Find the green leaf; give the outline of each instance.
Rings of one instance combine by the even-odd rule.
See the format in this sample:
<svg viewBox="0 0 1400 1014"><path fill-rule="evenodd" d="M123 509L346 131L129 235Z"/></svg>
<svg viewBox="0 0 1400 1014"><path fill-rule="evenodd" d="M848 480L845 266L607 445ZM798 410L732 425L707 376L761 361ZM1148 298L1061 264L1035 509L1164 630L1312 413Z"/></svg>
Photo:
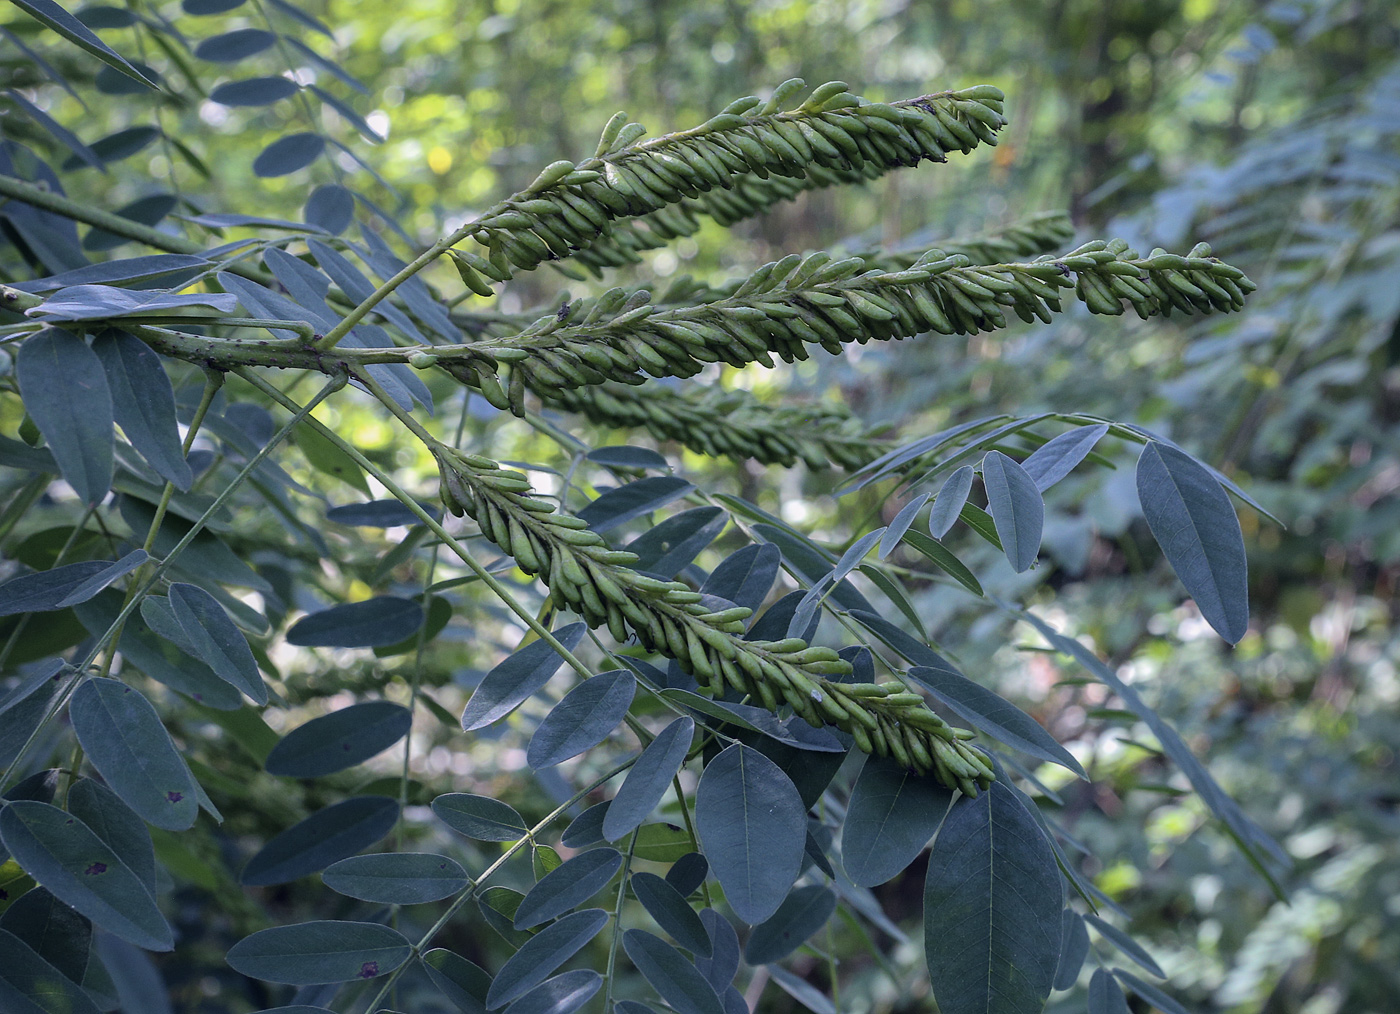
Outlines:
<svg viewBox="0 0 1400 1014"><path fill-rule="evenodd" d="M405 962L413 952L409 941L395 929L375 923L325 920L273 927L256 932L242 939L229 950L226 960L233 969L245 975L266 981L302 985L341 982L373 978L390 972Z"/></svg>
<svg viewBox="0 0 1400 1014"><path fill-rule="evenodd" d="M614 445L596 448L585 455L589 460L606 467L630 469L654 469L669 470L669 464L664 456L651 449L626 445Z"/></svg>
<svg viewBox="0 0 1400 1014"><path fill-rule="evenodd" d="M320 810L273 837L248 861L239 880L246 886L266 886L290 882L321 870L370 846L387 835L397 821L400 810L396 800L380 796L360 796L347 799Z"/></svg>
<svg viewBox="0 0 1400 1014"><path fill-rule="evenodd" d="M983 461L982 474L988 500L988 508L993 518L997 533L1007 558L1018 573L1026 571L1034 564L1041 542L1044 518L1044 502L1034 481L1017 462L998 451L988 451Z"/></svg>
<svg viewBox="0 0 1400 1014"><path fill-rule="evenodd" d="M724 1008L714 988L685 956L673 946L647 932L633 929L625 932L622 937L624 949L633 963L656 992L679 1014L724 1014Z"/></svg>
<svg viewBox="0 0 1400 1014"><path fill-rule="evenodd" d="M462 724L464 731L474 731L490 725L507 715L544 686L563 663L562 657L546 641L536 640L512 654L487 673L470 698L463 713ZM582 640L586 628L583 623L575 623L554 631L554 638L571 652Z"/></svg>
<svg viewBox="0 0 1400 1014"><path fill-rule="evenodd" d="M28 891L13 902L0 918L0 929L15 935L65 977L75 983L82 982L87 969L92 939L92 926L89 920L57 899L46 889L39 887Z"/></svg>
<svg viewBox="0 0 1400 1014"><path fill-rule="evenodd" d="M1095 970L1091 978L1088 993L1088 1014L1131 1014L1126 998L1120 986L1110 973L1102 968Z"/></svg>
<svg viewBox="0 0 1400 1014"><path fill-rule="evenodd" d="M806 830L805 808L796 788L776 764L754 749L736 743L718 754L704 769L696 794L695 819L703 850L735 913L750 925L763 922L777 910L801 869Z"/></svg>
<svg viewBox="0 0 1400 1014"><path fill-rule="evenodd" d="M740 965L741 953L738 937L732 925L719 913L710 907L700 911L700 918L710 939L711 953L709 957L697 957L695 963L697 969L721 996L732 983Z"/></svg>
<svg viewBox="0 0 1400 1014"><path fill-rule="evenodd" d="M15 5L56 33L68 40L116 71L149 89L154 89L156 84L124 58L108 47L91 31L76 18L53 0L13 0Z"/></svg>
<svg viewBox="0 0 1400 1014"><path fill-rule="evenodd" d="M1059 955L1063 886L1053 853L1038 824L1010 788L997 781L977 798L959 800L941 827L930 854L924 899L925 951L933 994L943 1014L1040 1014L1051 987Z"/></svg>
<svg viewBox="0 0 1400 1014"><path fill-rule="evenodd" d="M1102 936L1123 954L1146 971L1158 978L1166 979L1166 974L1150 954L1126 933L1116 927L1093 915L1087 915L1083 918Z"/></svg>
<svg viewBox="0 0 1400 1014"><path fill-rule="evenodd" d="M52 611L86 602L116 580L135 569L149 557L140 549L131 552L118 561L88 561L66 565L12 579L0 586L0 616Z"/></svg>
<svg viewBox="0 0 1400 1014"><path fill-rule="evenodd" d="M545 980L551 973L580 950L599 933L610 917L606 910L589 909L568 915L533 936L502 966L488 992L486 1005L491 1009L498 1008L523 995Z"/></svg>
<svg viewBox="0 0 1400 1014"><path fill-rule="evenodd" d="M202 41L194 48L194 55L199 58L213 62L236 62L261 52L271 47L277 39L272 33L261 29L243 28L216 35Z"/></svg>
<svg viewBox="0 0 1400 1014"><path fill-rule="evenodd" d="M771 978L786 992L814 1014L838 1014L836 1007L826 996L802 978L780 966L772 965L767 969Z"/></svg>
<svg viewBox="0 0 1400 1014"><path fill-rule="evenodd" d="M199 812L194 780L184 760L165 729L154 707L137 691L119 680L92 678L82 683L73 695L69 714L76 734L89 760L128 805L151 824L170 830L183 830L192 826Z"/></svg>
<svg viewBox="0 0 1400 1014"><path fill-rule="evenodd" d="M188 491L194 479L185 457L177 421L173 389L158 355L145 343L123 331L108 328L94 338L92 347L104 367L114 407L115 420L136 449L157 473L183 491Z"/></svg>
<svg viewBox="0 0 1400 1014"><path fill-rule="evenodd" d="M70 788L67 802L69 813L85 823L104 843L116 853L154 897L157 892L156 861L152 839L146 824L112 789L92 779L80 777Z"/></svg>
<svg viewBox="0 0 1400 1014"><path fill-rule="evenodd" d="M588 850L575 856L541 878L524 897L515 913L514 926L518 929L527 929L555 918L588 900L605 887L622 866L622 856L616 849L605 847Z"/></svg>
<svg viewBox="0 0 1400 1014"><path fill-rule="evenodd" d="M397 643L414 634L424 623L424 610L420 604L411 600L390 596L381 596L358 602L342 604L304 616L287 631L286 640L290 645L320 647L369 648Z"/></svg>
<svg viewBox="0 0 1400 1014"><path fill-rule="evenodd" d="M432 902L456 894L468 885L470 880L460 865L449 857L426 853L384 853L355 856L340 861L325 869L322 875L323 882L338 893L369 902L404 905Z"/></svg>
<svg viewBox="0 0 1400 1014"><path fill-rule="evenodd" d="M937 667L918 666L910 669L909 675L928 690L940 702L979 730L1005 744L1029 755L1064 767L1086 781L1089 777L1078 761L1033 718L999 695L967 678L945 663Z"/></svg>
<svg viewBox="0 0 1400 1014"><path fill-rule="evenodd" d="M852 611L851 617L874 633L883 642L907 660L918 665L937 667L944 667L948 664L940 655L927 645L883 618L875 614L861 611Z"/></svg>
<svg viewBox="0 0 1400 1014"><path fill-rule="evenodd" d="M913 498L898 512L885 530L881 538L878 556L881 560L886 559L897 546L912 525L918 513L933 494L926 493Z"/></svg>
<svg viewBox="0 0 1400 1014"><path fill-rule="evenodd" d="M42 432L63 476L86 505L96 504L107 494L113 478L114 420L112 400L100 359L81 339L66 331L47 327L22 343L16 356L15 369L26 411Z"/></svg>
<svg viewBox="0 0 1400 1014"><path fill-rule="evenodd" d="M307 167L320 157L325 149L325 138L318 133L302 132L281 137L271 143L253 160L253 173L260 178L273 178L291 174Z"/></svg>
<svg viewBox="0 0 1400 1014"><path fill-rule="evenodd" d="M773 544L763 543L746 546L733 553L717 566L700 589L703 593L713 595L756 610L767 596L781 563L781 551Z"/></svg>
<svg viewBox="0 0 1400 1014"><path fill-rule="evenodd" d="M579 511L577 516L588 522L593 531L601 533L619 526L630 520L663 507L694 489L694 484L677 477L659 476L642 479L608 491Z"/></svg>
<svg viewBox="0 0 1400 1014"><path fill-rule="evenodd" d="M750 965L757 966L781 960L800 946L827 923L836 908L836 896L832 891L822 885L813 884L795 888L784 901L775 914L763 923L755 927L744 948L744 961Z"/></svg>
<svg viewBox="0 0 1400 1014"><path fill-rule="evenodd" d="M636 686L635 678L624 669L597 674L578 685L553 707L531 737L526 756L529 766L537 770L558 764L591 748L604 740L623 719L634 698Z"/></svg>
<svg viewBox="0 0 1400 1014"><path fill-rule="evenodd" d="M334 235L342 234L354 219L354 195L350 190L337 184L327 183L318 186L307 199L304 209L304 217L307 223L318 227ZM264 80L286 81L285 77Z"/></svg>
<svg viewBox="0 0 1400 1014"><path fill-rule="evenodd" d="M99 1009L78 985L47 961L27 943L8 930L0 927L0 1009L17 1014L99 1014Z"/></svg>
<svg viewBox="0 0 1400 1014"><path fill-rule="evenodd" d="M509 1008L510 1014L570 1014L584 1005L595 995L604 982L603 977L598 972L587 969L576 969L549 979L512 1003Z"/></svg>
<svg viewBox="0 0 1400 1014"><path fill-rule="evenodd" d="M691 852L675 862L667 872L665 878L684 898L700 888L708 873L709 865L703 855L697 852Z"/></svg>
<svg viewBox="0 0 1400 1014"><path fill-rule="evenodd" d="M1169 563L1207 621L1230 644L1238 643L1248 628L1247 560L1240 524L1226 492L1211 472L1184 452L1153 441L1144 446L1137 465L1137 486L1144 517Z"/></svg>
<svg viewBox="0 0 1400 1014"><path fill-rule="evenodd" d="M268 700L268 691L262 680L256 661L244 635L228 616L214 596L198 586L176 582L169 589L169 605L195 657L209 665L216 675L241 691L257 704L264 705Z"/></svg>
<svg viewBox="0 0 1400 1014"><path fill-rule="evenodd" d="M1000 551L1003 547L992 518L986 511L972 503L965 503L958 516L980 537Z"/></svg>
<svg viewBox="0 0 1400 1014"><path fill-rule="evenodd" d="M842 833L842 863L850 879L859 886L868 887L884 883L900 873L916 858L936 832L952 802L953 794L934 778L919 775L889 759L871 756L867 758L853 789Z"/></svg>
<svg viewBox="0 0 1400 1014"><path fill-rule="evenodd" d="M714 541L730 521L722 508L710 506L696 508L673 515L633 540L624 547L627 551L637 554L640 559L631 567L645 573L671 579L691 563L698 554Z"/></svg>
<svg viewBox="0 0 1400 1014"><path fill-rule="evenodd" d="M478 966L453 952L442 948L436 948L425 953L422 959L431 980L464 1014L486 1014L485 1000L492 980L489 974Z"/></svg>
<svg viewBox="0 0 1400 1014"><path fill-rule="evenodd" d="M694 719L684 716L675 720L658 734L637 759L615 796L603 821L603 834L608 841L617 841L638 827L661 801L689 751L695 728Z"/></svg>
<svg viewBox="0 0 1400 1014"><path fill-rule="evenodd" d="M384 751L402 739L412 726L412 714L406 708L388 701L372 701L356 704L316 718L293 730L280 740L267 756L264 766L270 774L302 778L319 777L352 767Z"/></svg>
<svg viewBox="0 0 1400 1014"><path fill-rule="evenodd" d="M710 957L710 939L699 917L677 888L663 878L647 872L638 872L631 877L631 886L634 894L656 923L681 946L697 956Z"/></svg>
<svg viewBox="0 0 1400 1014"><path fill-rule="evenodd" d="M828 587L839 586L857 566L882 537L886 529L882 528L863 535L844 552L833 569L812 585L800 601L789 623L787 635L802 637L815 616L820 604L833 592L826 592Z"/></svg>
<svg viewBox="0 0 1400 1014"><path fill-rule="evenodd" d="M1090 948L1090 942L1086 926L1082 917L1071 909L1066 908L1062 914L1061 949L1053 982L1053 989L1062 991L1071 989L1076 983Z"/></svg>
<svg viewBox="0 0 1400 1014"><path fill-rule="evenodd" d="M966 465L957 469L943 484L938 493L930 510L929 526L931 537L941 540L960 516L972 487L975 471L971 465Z"/></svg>
<svg viewBox="0 0 1400 1014"><path fill-rule="evenodd" d="M1069 474L1075 467L1088 456L1100 439L1107 434L1110 428L1107 423L1079 427L1056 436L1037 449L1021 463L1023 468L1033 480L1038 490L1042 493Z"/></svg>
<svg viewBox="0 0 1400 1014"><path fill-rule="evenodd" d="M938 567L961 584L971 592L979 597L984 595L983 589L975 575L949 550L939 542L916 531L908 531L903 539Z"/></svg>
<svg viewBox="0 0 1400 1014"><path fill-rule="evenodd" d="M294 440L313 468L345 482L369 496L370 490L364 474L359 465L340 448L307 423L303 422L294 429Z"/></svg>
<svg viewBox="0 0 1400 1014"><path fill-rule="evenodd" d="M636 858L657 862L674 862L697 847L696 843L684 828L668 823L647 823L636 830L634 839L629 839L633 853ZM629 847L625 841L622 846Z"/></svg>
<svg viewBox="0 0 1400 1014"><path fill-rule="evenodd" d="M1154 985L1139 979L1124 970L1115 968L1112 973L1133 992L1148 1003L1158 1008L1165 1014L1188 1014L1186 1008L1173 998Z"/></svg>
<svg viewBox="0 0 1400 1014"><path fill-rule="evenodd" d="M209 97L211 101L228 106L266 106L296 94L299 90L299 85L287 77L259 77L227 82L213 89Z"/></svg>
<svg viewBox="0 0 1400 1014"><path fill-rule="evenodd" d="M173 949L173 934L149 892L129 866L80 819L49 804L21 799L0 810L0 839L21 867L52 893L109 932L149 950L167 951Z"/></svg>
<svg viewBox="0 0 1400 1014"><path fill-rule="evenodd" d="M903 588L881 568L870 564L862 564L858 569L865 576L895 605L914 628L922 633L922 623L912 603Z"/></svg>
<svg viewBox="0 0 1400 1014"><path fill-rule="evenodd" d="M509 804L486 796L464 793L448 793L436 797L431 804L434 813L454 830L470 838L483 841L515 841L526 836L528 828L523 819Z"/></svg>

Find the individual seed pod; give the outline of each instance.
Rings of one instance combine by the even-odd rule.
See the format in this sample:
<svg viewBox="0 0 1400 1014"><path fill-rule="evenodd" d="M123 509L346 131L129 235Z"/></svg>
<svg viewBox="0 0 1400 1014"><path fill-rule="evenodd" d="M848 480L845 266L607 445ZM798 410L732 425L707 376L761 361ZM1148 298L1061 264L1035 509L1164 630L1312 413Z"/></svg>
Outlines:
<svg viewBox="0 0 1400 1014"><path fill-rule="evenodd" d="M518 368L514 368L511 372L507 389L508 408L515 416L523 418L525 414L525 395L526 391L523 372Z"/></svg>

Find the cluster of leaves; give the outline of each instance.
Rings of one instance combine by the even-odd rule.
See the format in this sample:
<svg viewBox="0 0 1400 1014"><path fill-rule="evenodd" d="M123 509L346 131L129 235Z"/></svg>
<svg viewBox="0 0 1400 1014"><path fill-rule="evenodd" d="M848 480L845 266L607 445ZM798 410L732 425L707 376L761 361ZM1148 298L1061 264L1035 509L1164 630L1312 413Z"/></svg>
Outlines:
<svg viewBox="0 0 1400 1014"><path fill-rule="evenodd" d="M41 151L9 140L0 177L13 282L4 286L7 399L23 439L0 442L9 496L0 525L15 572L0 588L4 663L17 678L1 704L5 772L0 990L26 1009L143 1009L165 990L146 952L183 947L162 903L171 881L208 890L228 913L243 889L291 886L313 875L347 900L311 903L336 918L280 923L275 892L227 951L230 1010L277 1002L376 1011L420 975L461 1009L565 1014L595 996L634 1014L647 1004L619 996L619 949L660 999L679 1012L737 1011L741 958L816 1012L835 1010L820 988L779 963L842 917L898 937L871 892L929 852L924 904L926 973L942 1011L1031 1011L1080 978L1090 926L1156 976L1153 960L1097 913L1112 903L1064 857L1069 832L1032 797L1051 794L1016 754L1085 776L1081 763L1031 717L960 671L931 646L905 586L932 573L890 561L896 550L982 597L980 580L943 542L958 522L1024 573L1039 557L1047 491L1112 438L1141 445L1136 484L1150 528L1204 616L1232 644L1247 628L1243 538L1222 475L1152 433L1087 415L991 416L890 447L860 432L783 438L784 411L750 399L740 420L695 396L656 408L632 391L652 378L807 358L807 347L1004 328L1004 310L1048 322L1067 290L1095 314L1237 311L1253 283L1202 245L1181 256L1099 241L1017 262L1064 237L1054 223L903 255L790 255L736 281L656 307L645 290L616 288L512 327L499 315L458 314L418 273L449 252L469 293L485 294L545 261L572 259L595 272L709 218L726 225L806 189L849 183L996 140L1003 99L987 85L890 104L865 102L835 81L784 112L800 81L760 98L743 98L701 126L651 140L618 116L589 161L550 165L527 187L406 260L364 221L361 245L340 237L356 214L348 188L314 193L303 224L217 214L190 218L198 229L256 228L253 238L212 248L73 201ZM606 418L641 413L668 439L690 411L729 428L685 433L685 444L736 456L838 462L855 490L893 479L912 496L890 523L832 549L744 499L694 486L650 449L590 449L534 410L529 394ZM460 744L510 728L531 731L525 761L558 799L531 819L495 795L417 788L412 728L417 718L449 724ZM1287 858L1223 793L1169 725L1088 648L1027 613L1050 649L1075 659L1133 709L1250 859L1271 879ZM399 701L387 685L277 736L267 721L304 690L281 645L409 657ZM454 714L425 679L424 658L455 618L475 631L491 597L513 615L515 641ZM358 397L418 438L437 466L445 508L476 523L453 531L413 493L424 474L369 455L313 411ZM557 440L571 458L566 476L542 462L517 470L459 445L476 392ZM131 83L169 87L169 75L125 59L56 3L25 0L24 11ZM511 952L494 973L437 943L471 903ZM409 532L368 569L330 545L322 521ZM283 467L288 440L325 479L390 494L329 509ZM294 42L285 32L237 27L193 47L195 58L239 60ZM1171 1012L1176 1001L1123 969L1098 969L1089 985L1094 1010L1122 1009L1123 987ZM327 150L317 133L287 135L254 159L260 176L297 172ZM77 221L166 252L92 262L76 239ZM83 164L102 156L24 96L14 106ZM284 822L259 816L274 779L301 780L307 807ZM220 772L212 728L257 764L251 788ZM212 94L275 101L301 90L287 78L259 78ZM238 850L233 828L256 835L250 858L204 869L197 841ZM339 781L400 742L405 752L398 778ZM329 377L310 400L270 384L269 368ZM453 441L429 429L422 410L461 402L463 424ZM604 967L556 972L611 926ZM171 26L142 22L177 67L187 56ZM369 578L366 598L324 581L323 566ZM541 718L533 710L566 663L575 680ZM398 831L438 850L364 852ZM697 563L732 525L723 558L706 573ZM915 632L890 622L866 595L878 591ZM411 817L412 796L461 840ZM319 23L281 2L275 9L314 30ZM780 570L797 589L770 601ZM751 928L743 945L726 911ZM487 256L454 250L470 236ZM292 996L251 981L303 987ZM566 608L585 622L554 625Z"/></svg>

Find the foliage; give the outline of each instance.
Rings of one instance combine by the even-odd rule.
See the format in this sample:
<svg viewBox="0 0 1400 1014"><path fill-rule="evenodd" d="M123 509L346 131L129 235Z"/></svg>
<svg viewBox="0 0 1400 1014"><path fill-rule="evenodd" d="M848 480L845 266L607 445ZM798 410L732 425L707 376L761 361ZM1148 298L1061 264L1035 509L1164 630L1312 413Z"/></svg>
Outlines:
<svg viewBox="0 0 1400 1014"><path fill-rule="evenodd" d="M653 994L677 1010L738 1010L741 956L753 998L769 979L814 1011L868 987L839 963L866 948L903 1003L930 991L943 1010L1039 1010L1053 987L1075 988L1094 933L1157 978L1162 969L1103 915L1122 908L1065 853L1079 843L1058 815L1055 771L1101 773L1009 701L959 672L1014 644L1009 617L1108 689L1174 765L1269 884L1287 877L1288 857L1224 792L1145 697L1085 645L1006 601L1075 570L1062 538L1036 566L1063 489L1082 490L1127 445L1142 445L1136 476L1147 526L1212 627L1248 647L1244 540L1228 496L1244 491L1110 399L1017 380L1006 405L958 369L894 368L891 413L915 397L944 415L899 444L834 403L774 403L741 387L737 368L813 359L827 375L851 362L953 355L933 334L994 342L1008 307L1025 321L1082 329L1083 312L1156 318L1241 310L1254 284L1202 244L1180 255L1072 238L1058 215L960 238L781 257L737 277L655 283L654 258L771 209L1004 140L1004 96L985 84L886 103L792 81L655 140L619 113L588 159L550 163L499 140L512 194L424 236L434 195L412 207L359 149L387 129L342 96L363 86L310 44L332 32L290 3L185 4L182 13L88 8L79 22L54 4L29 0L16 23L4 155L6 397L4 540L5 757L3 987L22 1005L47 992L78 1008L254 1010L286 1002L338 1009L572 1010L594 998L634 1012ZM831 465L846 471L845 503L894 516L882 528L850 511L814 539L742 470L746 461L792 467L801 461L829 491ZM871 890L928 862L922 974L900 955L908 941ZM230 132L194 129L204 96L221 111L296 107L253 152ZM1167 1011L1176 1003L1137 973L1103 967L1087 983L1091 1010L1121 1008L1123 989ZM79 103L115 95L152 115L85 145ZM271 181L331 173L303 204L287 187L257 206L229 161ZM504 88L528 88L510 57L549 17L482 47ZM533 270L548 262L576 282L624 269L616 287L575 298ZM952 595L983 624L975 650L933 612ZM645 431L667 449L616 444L582 424ZM1196 389L1213 406L1216 380L1258 376L1229 359ZM721 106L714 77L695 80L684 101ZM553 127L576 153L578 119L560 112ZM115 215L87 195L131 190ZM1228 247L1239 223L1201 227ZM1220 189L1187 181L1177 204ZM240 75L207 88L206 63ZM1141 31L1189 31L1173 17ZM124 161L156 148L160 165ZM1242 188L1240 208L1268 204Z"/></svg>

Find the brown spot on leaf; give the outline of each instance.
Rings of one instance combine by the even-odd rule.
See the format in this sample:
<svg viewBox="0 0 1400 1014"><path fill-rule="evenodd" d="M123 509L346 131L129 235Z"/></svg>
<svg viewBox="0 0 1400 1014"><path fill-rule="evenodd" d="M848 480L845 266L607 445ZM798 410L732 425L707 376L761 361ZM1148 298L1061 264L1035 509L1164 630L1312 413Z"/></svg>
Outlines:
<svg viewBox="0 0 1400 1014"><path fill-rule="evenodd" d="M107 864L100 862L94 862L84 871L86 875L99 875L105 873L108 869Z"/></svg>
<svg viewBox="0 0 1400 1014"><path fill-rule="evenodd" d="M368 961L363 963L358 977L369 979L379 975L379 969L377 961Z"/></svg>
<svg viewBox="0 0 1400 1014"><path fill-rule="evenodd" d="M174 790L167 792L167 801L173 804L181 801L183 797L182 793Z"/></svg>

